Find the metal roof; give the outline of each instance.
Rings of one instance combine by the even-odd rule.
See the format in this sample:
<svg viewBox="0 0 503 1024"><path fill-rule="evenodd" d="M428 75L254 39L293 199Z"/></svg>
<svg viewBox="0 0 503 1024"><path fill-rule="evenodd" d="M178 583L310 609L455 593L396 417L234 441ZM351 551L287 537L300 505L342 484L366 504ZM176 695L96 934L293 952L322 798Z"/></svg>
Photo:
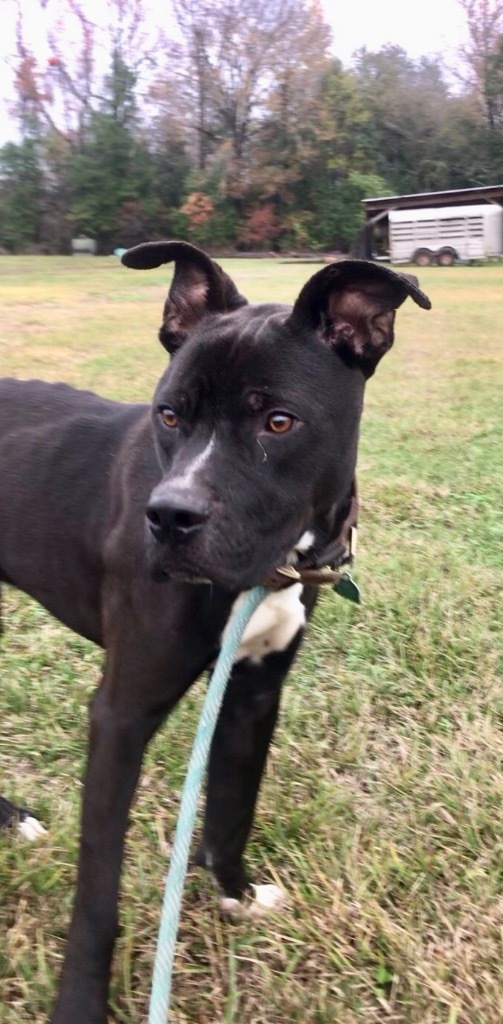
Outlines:
<svg viewBox="0 0 503 1024"><path fill-rule="evenodd" d="M393 196L377 197L362 200L366 214L369 219L375 214L393 209L408 208L435 207L480 202L503 204L503 184L484 186L471 188Z"/></svg>

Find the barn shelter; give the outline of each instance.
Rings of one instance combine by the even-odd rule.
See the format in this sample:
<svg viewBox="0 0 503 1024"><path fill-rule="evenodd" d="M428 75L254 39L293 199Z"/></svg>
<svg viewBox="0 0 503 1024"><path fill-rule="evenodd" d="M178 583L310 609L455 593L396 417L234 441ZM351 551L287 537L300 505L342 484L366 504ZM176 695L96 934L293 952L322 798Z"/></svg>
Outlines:
<svg viewBox="0 0 503 1024"><path fill-rule="evenodd" d="M404 210L424 211L431 210L433 215L433 211L453 207L503 207L503 184L471 188L402 195L369 198L361 201L365 212L365 224L358 241L358 254L367 258L386 255L389 251L389 216L391 212Z"/></svg>

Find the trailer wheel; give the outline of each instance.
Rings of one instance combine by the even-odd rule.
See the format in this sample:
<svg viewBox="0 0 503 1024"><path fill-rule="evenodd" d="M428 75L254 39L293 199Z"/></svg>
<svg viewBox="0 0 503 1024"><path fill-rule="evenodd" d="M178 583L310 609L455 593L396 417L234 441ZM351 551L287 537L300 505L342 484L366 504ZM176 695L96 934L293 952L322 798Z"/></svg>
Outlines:
<svg viewBox="0 0 503 1024"><path fill-rule="evenodd" d="M426 248L419 248L414 254L412 260L415 265L422 267L430 266L434 260L434 253L430 250Z"/></svg>
<svg viewBox="0 0 503 1024"><path fill-rule="evenodd" d="M453 266L457 258L457 253L453 248L449 247L444 247L437 252L436 257L437 261L440 266L448 267Z"/></svg>

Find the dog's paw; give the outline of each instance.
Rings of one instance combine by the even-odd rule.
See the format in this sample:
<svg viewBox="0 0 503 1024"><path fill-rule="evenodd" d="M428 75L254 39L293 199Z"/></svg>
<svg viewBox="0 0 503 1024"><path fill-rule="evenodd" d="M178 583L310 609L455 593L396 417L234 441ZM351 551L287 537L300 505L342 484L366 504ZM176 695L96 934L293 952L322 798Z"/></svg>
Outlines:
<svg viewBox="0 0 503 1024"><path fill-rule="evenodd" d="M264 916L270 913L276 913L280 912L285 908L287 901L287 893L281 888L273 884L251 885L254 892L254 897L251 903L250 915L259 917Z"/></svg>
<svg viewBox="0 0 503 1024"><path fill-rule="evenodd" d="M284 890L274 884L252 885L251 886L253 894L251 898L240 900L224 896L220 898L219 905L222 915L233 920L242 920L248 918L260 918L272 913L280 913L287 904L287 897Z"/></svg>
<svg viewBox="0 0 503 1024"><path fill-rule="evenodd" d="M37 819L29 815L26 815L18 821L16 827L18 834L24 839L30 842L35 842L43 836L47 834L47 830L43 826Z"/></svg>
<svg viewBox="0 0 503 1024"><path fill-rule="evenodd" d="M0 830L7 829L12 831L29 841L34 841L46 834L46 830L42 825L27 809L14 804L9 801L0 795Z"/></svg>

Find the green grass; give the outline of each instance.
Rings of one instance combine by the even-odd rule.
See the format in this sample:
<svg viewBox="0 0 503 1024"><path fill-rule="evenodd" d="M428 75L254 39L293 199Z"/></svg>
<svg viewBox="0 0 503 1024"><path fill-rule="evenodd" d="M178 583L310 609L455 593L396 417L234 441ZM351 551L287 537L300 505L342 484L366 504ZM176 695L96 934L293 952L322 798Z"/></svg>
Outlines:
<svg viewBox="0 0 503 1024"><path fill-rule="evenodd" d="M188 877L175 970L173 1023L184 1024L500 1024L502 1017L501 954L503 923L501 604L503 556L503 464L501 303L503 267L423 270L420 281L435 305L428 314L407 303L397 315L397 343L368 386L359 462L362 514L357 572L365 603L359 609L325 593L288 686L249 855L262 880L279 880L290 892L286 914L263 923L227 926L218 919L211 883L195 869ZM39 607L10 590L5 599L6 632L2 658L1 792L36 808L51 830L36 847L4 835L0 840L0 1019L3 1024L46 1021L60 964L73 891L81 777L86 735L86 704L100 673L100 652L53 622ZM112 259L0 258L3 331L0 341L1 373L67 380L117 398L148 399L166 359L155 338L168 278L167 268L146 274L124 270ZM111 1020L127 1024L145 1019L166 861L203 688L199 685L181 705L149 752L132 818L122 900L122 930L114 968ZM314 268L263 261L224 261L248 298L291 301Z"/></svg>

